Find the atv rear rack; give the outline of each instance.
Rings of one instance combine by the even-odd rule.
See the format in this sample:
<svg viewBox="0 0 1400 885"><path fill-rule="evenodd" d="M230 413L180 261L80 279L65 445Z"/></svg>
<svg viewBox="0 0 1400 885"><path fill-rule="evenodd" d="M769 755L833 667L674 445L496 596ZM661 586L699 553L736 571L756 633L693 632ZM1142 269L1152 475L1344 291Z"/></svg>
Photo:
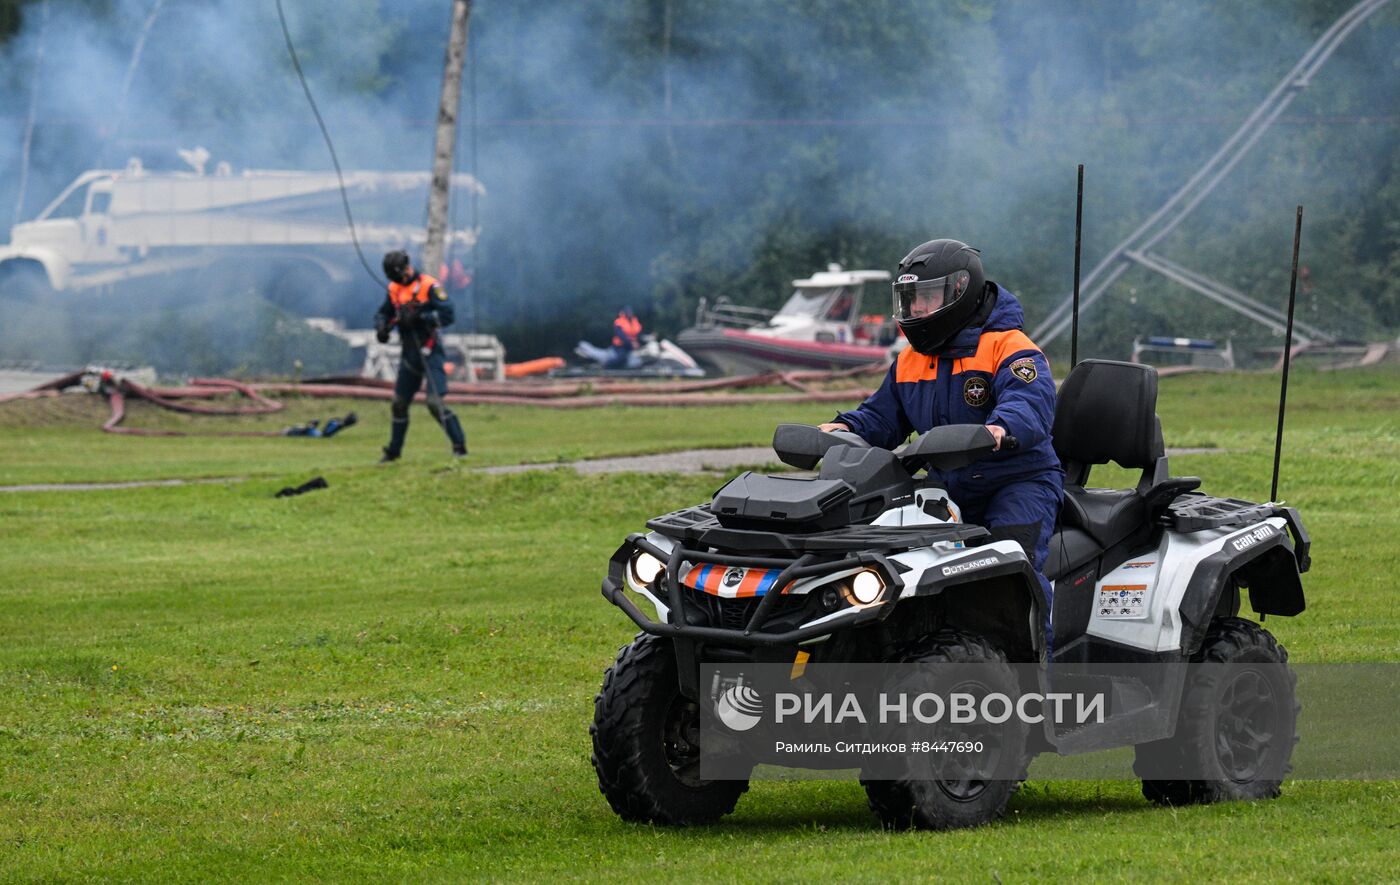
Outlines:
<svg viewBox="0 0 1400 885"><path fill-rule="evenodd" d="M798 533L723 527L705 503L673 512L650 520L647 527L678 542L697 544L722 550L746 553L773 553L795 557L804 554L837 554L861 551L885 552L928 546L935 543L975 542L988 538L991 534L984 527L960 523L916 526L878 526L859 524L818 532Z"/></svg>
<svg viewBox="0 0 1400 885"><path fill-rule="evenodd" d="M1222 528L1246 525L1258 522L1275 515L1276 507L1271 504L1259 504L1238 499L1217 497L1197 492L1187 492L1172 502L1162 516L1162 521L1176 531L1188 533L1214 528Z"/></svg>
<svg viewBox="0 0 1400 885"><path fill-rule="evenodd" d="M1232 528L1255 524L1272 517L1280 517L1285 520L1293 537L1295 554L1300 572L1307 572L1310 566L1310 538L1303 526L1296 508L1270 503L1254 503L1238 499L1217 497L1197 492L1188 492L1178 497L1161 516L1161 522L1176 531L1186 533L1218 528Z"/></svg>

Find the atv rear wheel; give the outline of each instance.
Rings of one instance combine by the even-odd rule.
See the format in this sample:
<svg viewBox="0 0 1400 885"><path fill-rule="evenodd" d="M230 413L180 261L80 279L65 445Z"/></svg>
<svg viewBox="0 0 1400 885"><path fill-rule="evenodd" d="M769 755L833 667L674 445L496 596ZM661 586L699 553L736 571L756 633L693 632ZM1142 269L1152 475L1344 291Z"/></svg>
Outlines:
<svg viewBox="0 0 1400 885"><path fill-rule="evenodd" d="M1250 621L1233 617L1214 620L1203 642L1198 663L1233 665L1227 669L1208 667L1192 675L1184 689L1176 733L1170 738L1136 746L1135 772L1142 778L1142 795L1157 805L1175 805L1278 798L1283 777L1291 768L1290 759L1297 740L1296 721L1300 706L1295 697L1296 675L1287 665L1288 654L1267 630ZM1205 779L1161 778L1162 773L1205 773Z"/></svg>
<svg viewBox="0 0 1400 885"><path fill-rule="evenodd" d="M1004 816L1006 806L1024 778L1028 762L1026 725L1014 717L984 735L990 753L973 764L970 759L951 756L943 761L939 773L946 776L930 780L915 775L895 780L860 780L867 793L869 806L886 829L953 829L980 826ZM977 634L945 630L919 643L918 650L905 657L903 662L928 665L951 664L982 664L975 691L998 692L1014 698L1018 691L1016 678L1003 653Z"/></svg>
<svg viewBox="0 0 1400 885"><path fill-rule="evenodd" d="M711 823L734 809L740 795L749 788L747 781L706 781L699 779L699 707L680 693L673 645L668 639L642 634L621 649L614 665L606 672L600 692L595 699L595 719L590 728L593 747L592 761L602 792L615 812L625 820L674 825Z"/></svg>

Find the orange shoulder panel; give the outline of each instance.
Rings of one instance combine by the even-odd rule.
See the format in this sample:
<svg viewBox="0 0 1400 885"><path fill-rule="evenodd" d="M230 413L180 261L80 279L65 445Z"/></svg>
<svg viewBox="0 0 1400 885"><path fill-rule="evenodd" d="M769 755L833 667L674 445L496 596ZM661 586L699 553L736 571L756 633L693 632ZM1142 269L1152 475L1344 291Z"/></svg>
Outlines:
<svg viewBox="0 0 1400 885"><path fill-rule="evenodd" d="M896 382L903 383L909 383L925 380L932 380L937 378L938 359L921 353L908 346L899 354L896 364Z"/></svg>
<svg viewBox="0 0 1400 885"><path fill-rule="evenodd" d="M962 370L985 372L991 374L996 373L1006 359L1015 353L1027 350L1039 351L1032 341L1019 329L989 332L981 335L976 353L971 357L962 361Z"/></svg>

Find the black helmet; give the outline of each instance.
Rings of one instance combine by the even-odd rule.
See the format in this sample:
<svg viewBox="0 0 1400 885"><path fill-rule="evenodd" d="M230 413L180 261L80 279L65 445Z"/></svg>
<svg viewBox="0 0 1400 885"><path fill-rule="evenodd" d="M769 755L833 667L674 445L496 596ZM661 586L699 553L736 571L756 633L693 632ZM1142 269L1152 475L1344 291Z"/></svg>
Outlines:
<svg viewBox="0 0 1400 885"><path fill-rule="evenodd" d="M950 239L938 239L926 242L916 247L900 262L893 288L894 317L912 347L918 352L932 355L972 321L982 303L986 281L978 251L962 242Z"/></svg>
<svg viewBox="0 0 1400 885"><path fill-rule="evenodd" d="M382 266L386 277L392 282L403 284L410 282L405 272L411 265L411 261L407 253L401 250L393 250L384 255Z"/></svg>

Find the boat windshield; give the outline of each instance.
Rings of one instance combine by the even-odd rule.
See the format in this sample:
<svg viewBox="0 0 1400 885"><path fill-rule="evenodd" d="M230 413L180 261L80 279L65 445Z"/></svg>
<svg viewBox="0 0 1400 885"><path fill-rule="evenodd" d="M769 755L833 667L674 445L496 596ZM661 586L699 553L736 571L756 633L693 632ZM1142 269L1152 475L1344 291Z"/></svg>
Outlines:
<svg viewBox="0 0 1400 885"><path fill-rule="evenodd" d="M815 318L825 318L827 305L835 294L842 291L846 287L797 287L779 312L782 316L797 316Z"/></svg>

